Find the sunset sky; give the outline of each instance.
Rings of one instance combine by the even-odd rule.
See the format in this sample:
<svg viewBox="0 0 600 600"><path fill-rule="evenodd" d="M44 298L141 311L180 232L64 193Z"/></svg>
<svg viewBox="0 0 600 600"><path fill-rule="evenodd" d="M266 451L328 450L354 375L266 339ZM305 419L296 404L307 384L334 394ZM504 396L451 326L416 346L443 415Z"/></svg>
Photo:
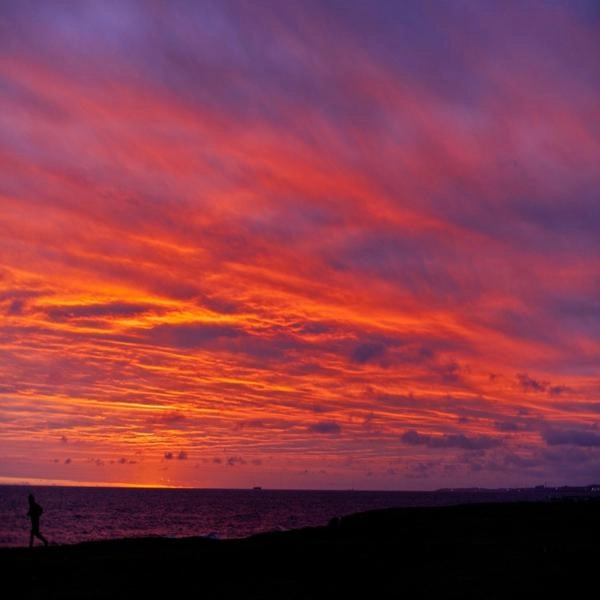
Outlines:
<svg viewBox="0 0 600 600"><path fill-rule="evenodd" d="M0 483L31 482L212 487L420 489L600 483L600 7L594 0L484 1L157 1L103 0L83 2L3 0L0 4Z"/></svg>

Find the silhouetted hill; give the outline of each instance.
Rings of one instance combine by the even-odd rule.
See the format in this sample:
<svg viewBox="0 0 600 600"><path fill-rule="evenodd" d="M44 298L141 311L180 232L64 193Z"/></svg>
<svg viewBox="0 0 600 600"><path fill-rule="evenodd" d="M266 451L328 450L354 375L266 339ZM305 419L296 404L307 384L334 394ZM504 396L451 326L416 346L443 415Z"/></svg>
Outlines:
<svg viewBox="0 0 600 600"><path fill-rule="evenodd" d="M357 514L331 521L330 526L260 534L241 540L217 540L195 537L181 539L147 538L97 542L45 548L0 549L5 590L14 589L6 598L140 598L161 597L289 599L358 597L369 598L538 598L544 595L562 593L569 598L595 582L600 524L600 501L579 499L540 503L475 504L449 507L388 509Z"/></svg>

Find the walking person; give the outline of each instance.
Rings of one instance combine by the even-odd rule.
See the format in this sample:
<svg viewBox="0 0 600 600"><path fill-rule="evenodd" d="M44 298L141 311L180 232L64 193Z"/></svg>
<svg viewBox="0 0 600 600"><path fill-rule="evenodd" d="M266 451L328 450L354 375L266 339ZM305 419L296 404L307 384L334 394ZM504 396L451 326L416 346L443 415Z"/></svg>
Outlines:
<svg viewBox="0 0 600 600"><path fill-rule="evenodd" d="M35 500L33 495L29 493L28 501L29 499L29 510L27 514L31 521L31 528L29 546L32 549L34 537L36 537L44 543L44 546L48 546L48 541L40 532L40 518L43 512L42 508Z"/></svg>

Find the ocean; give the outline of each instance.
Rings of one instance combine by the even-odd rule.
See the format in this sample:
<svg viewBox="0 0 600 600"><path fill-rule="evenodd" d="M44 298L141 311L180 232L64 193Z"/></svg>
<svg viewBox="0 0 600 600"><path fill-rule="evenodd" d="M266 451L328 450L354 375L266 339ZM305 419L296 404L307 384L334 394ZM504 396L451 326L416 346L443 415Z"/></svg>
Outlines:
<svg viewBox="0 0 600 600"><path fill-rule="evenodd" d="M71 544L94 540L152 536L176 537L205 536L224 539L245 537L262 532L325 525L333 518L373 509L418 506L438 506L482 502L547 501L565 496L598 494L588 488L537 488L498 490L444 490L427 492L280 490L156 489L38 486L0 486L0 547L27 546L29 541L28 494L32 492L43 509L40 531L53 544Z"/></svg>

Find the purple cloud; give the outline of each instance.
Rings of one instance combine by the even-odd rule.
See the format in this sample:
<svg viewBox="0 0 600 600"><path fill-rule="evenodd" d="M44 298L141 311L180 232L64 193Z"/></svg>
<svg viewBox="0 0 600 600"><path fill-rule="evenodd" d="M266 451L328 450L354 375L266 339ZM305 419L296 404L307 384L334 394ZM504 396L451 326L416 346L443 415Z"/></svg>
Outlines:
<svg viewBox="0 0 600 600"><path fill-rule="evenodd" d="M564 429L560 428L550 428L542 430L541 434L543 439L548 446L569 445L584 447L596 447L600 446L600 433L593 431L582 429L568 428Z"/></svg>
<svg viewBox="0 0 600 600"><path fill-rule="evenodd" d="M322 434L338 434L341 432L341 428L339 424L333 421L323 421L312 424L308 428L308 430L313 433Z"/></svg>
<svg viewBox="0 0 600 600"><path fill-rule="evenodd" d="M432 448L456 448L466 450L485 450L499 446L503 443L501 439L490 436L475 436L471 437L461 434L446 434L439 436L433 436L425 434L421 434L414 430L407 430L400 438L405 444L414 446L423 445Z"/></svg>

